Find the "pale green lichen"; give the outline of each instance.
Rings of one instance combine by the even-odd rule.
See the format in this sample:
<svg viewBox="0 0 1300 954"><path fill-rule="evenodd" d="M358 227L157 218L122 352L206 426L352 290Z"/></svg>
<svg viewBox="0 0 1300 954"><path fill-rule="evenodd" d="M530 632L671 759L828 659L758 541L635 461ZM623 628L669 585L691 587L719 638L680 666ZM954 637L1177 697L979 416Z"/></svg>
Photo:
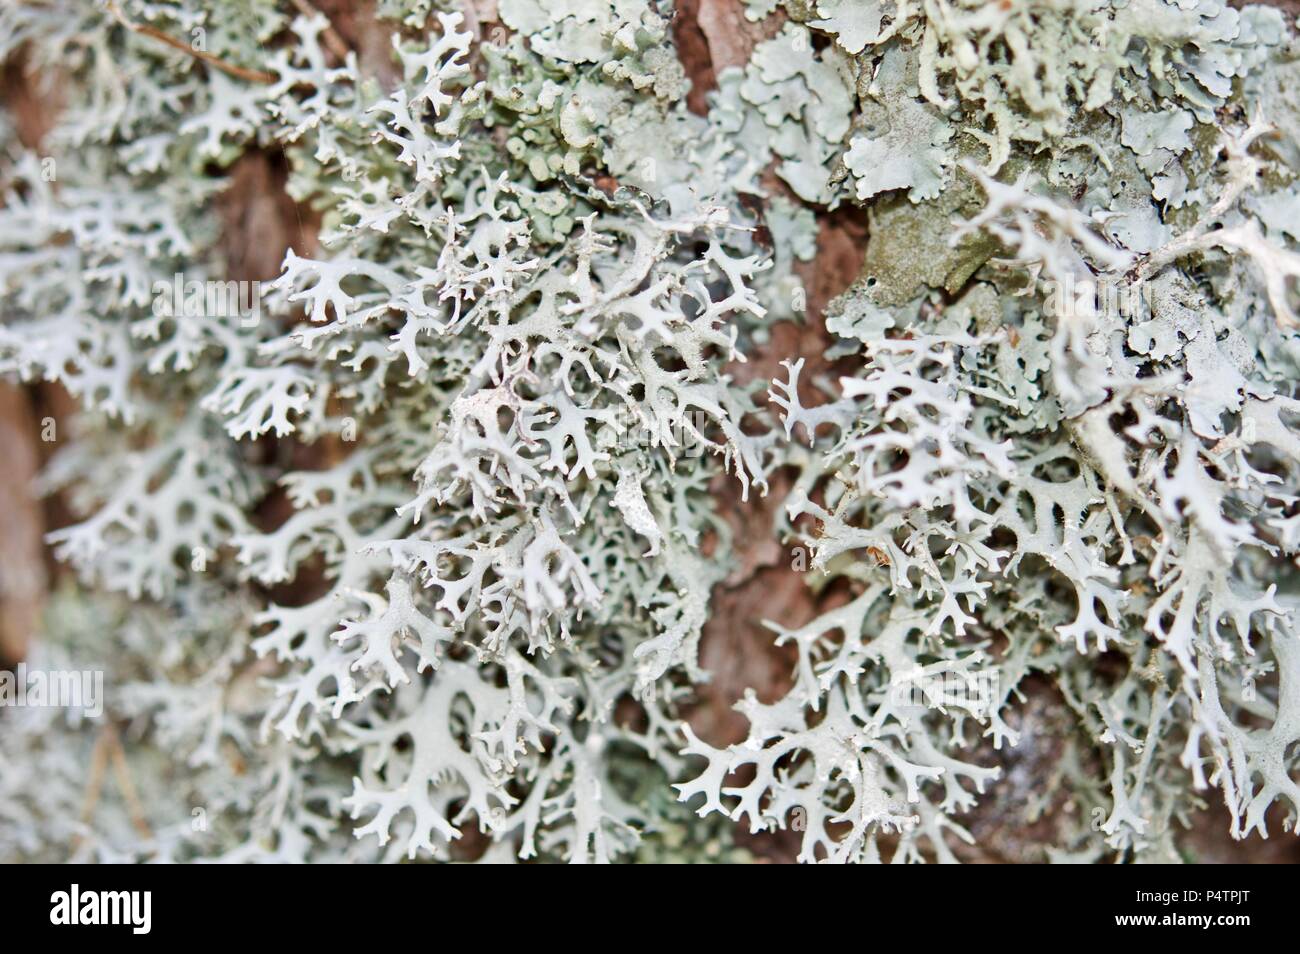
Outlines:
<svg viewBox="0 0 1300 954"><path fill-rule="evenodd" d="M1022 695L1046 685L1067 731L1027 823L1067 795L1039 859L1177 859L1187 816L1217 787L1237 837L1266 833L1269 806L1294 830L1300 677L1294 561L1300 553L1296 227L1300 124L1294 33L1276 10L1204 0L749 2L751 21L785 10L745 66L720 70L704 116L689 111L667 3L638 0L501 0L491 30L451 2L384 2L393 39L386 71L328 52L327 19L264 0L231 18L196 0L122 3L122 17L180 36L203 30L207 53L272 80L228 75L127 28L110 12L72 1L0 8L0 52L65 74L67 107L37 155L3 121L0 367L16 379L59 381L83 410L44 479L80 516L50 540L81 581L57 593L34 662L107 671L109 718L133 728L129 757L151 833L117 805L83 825L81 771L97 735L80 712L0 711L0 855L105 860L446 860L469 827L487 836L486 859L744 861L730 830L798 829L801 860L954 860L971 839L962 817L999 800L998 758L1024 744ZM785 697L740 699L749 737L729 746L684 723L706 678L699 650L714 587L729 577L739 545L718 501L789 486L777 530L811 553L807 582L823 611L773 632L797 659ZM158 306L161 286L226 277L214 206L234 162L260 148L286 155L288 195L320 214L320 248L291 248L255 316ZM802 281L829 209L860 206L868 227L862 275L826 309L827 354L788 354L777 380L740 385L736 365L774 342L777 322L806 320ZM337 450L295 459L295 445Z"/></svg>

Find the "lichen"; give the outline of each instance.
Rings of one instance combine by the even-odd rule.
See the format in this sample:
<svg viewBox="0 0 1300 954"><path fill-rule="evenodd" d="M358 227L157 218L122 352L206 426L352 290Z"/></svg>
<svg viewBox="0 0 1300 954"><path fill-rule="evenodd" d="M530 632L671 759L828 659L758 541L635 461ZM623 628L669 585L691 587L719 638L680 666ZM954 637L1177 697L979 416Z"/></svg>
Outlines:
<svg viewBox="0 0 1300 954"><path fill-rule="evenodd" d="M956 860L975 838L963 819L999 798L1000 760L1016 750L1029 684L1052 686L1055 718L1069 726L1053 768L1072 805L1039 859L1177 860L1188 815L1216 788L1237 839L1297 827L1300 688L1295 562L1300 555L1296 183L1300 149L1295 33L1275 9L1203 0L748 2L744 13L765 28L747 65L719 70L703 116L689 110L667 3L650 0L499 0L497 23L452 0L382 3L388 57L340 55L330 21L268 0L233 18L198 0L92 5L58 0L0 8L0 53L62 75L66 107L37 151L0 121L0 370L18 382L56 381L80 407L42 482L77 514L49 542L74 575L54 596L34 662L107 672L109 726L131 726L128 762L148 824L123 805L83 822L81 767L106 736L78 711L0 712L0 857L89 860L457 861L476 842L485 861L748 860L733 831L796 830L800 861ZM787 694L738 700L749 734L733 744L689 721L707 673L699 651L715 593L759 528L727 521L725 501L782 493L781 543L805 549L816 615L770 628L795 661ZM283 155L286 193L309 220L249 309L176 301L173 287L225 285L232 268L215 209L242 157ZM805 309L819 226L843 208L868 222L861 276L819 316ZM776 379L755 381L743 363L798 340ZM130 26L203 42L199 58Z"/></svg>

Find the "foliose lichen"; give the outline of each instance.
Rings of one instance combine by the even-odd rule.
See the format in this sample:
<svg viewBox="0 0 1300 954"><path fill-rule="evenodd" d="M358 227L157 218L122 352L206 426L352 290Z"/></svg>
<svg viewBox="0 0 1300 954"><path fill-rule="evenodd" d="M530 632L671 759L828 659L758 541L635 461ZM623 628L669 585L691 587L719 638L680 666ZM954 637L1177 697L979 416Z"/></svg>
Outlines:
<svg viewBox="0 0 1300 954"><path fill-rule="evenodd" d="M562 861L745 860L732 831L795 830L800 861L955 860L973 839L962 818L998 796L999 760L1023 742L1019 708L1043 692L1073 726L1031 815L1063 800L1044 859L1178 860L1188 817L1216 791L1234 838L1297 828L1300 725L1300 400L1296 300L1300 143L1296 32L1277 9L1204 0L769 0L744 4L759 29L748 64L718 70L704 115L689 109L670 3L653 0L384 0L385 54L360 57L310 5L248 0L235 15L200 0L49 3L0 7L0 59L21 53L32 77L58 75L64 107L38 149L26 148L0 111L0 369L17 381L56 381L81 407L43 481L79 514L49 540L75 574L53 595L32 665L105 671L110 734L78 710L0 710L0 857L260 861L457 859ZM758 530L727 522L720 499L781 492L780 542L806 549L819 612L798 626L769 625L795 660L788 693L739 699L749 736L730 745L691 727L713 594ZM231 252L215 212L242 157L281 156L287 193L309 220L254 303L230 310ZM844 208L868 223L862 275L819 316L805 311L820 222ZM84 819L85 769L118 734L133 794ZM825 329L823 353L787 353L774 381L742 373L788 321Z"/></svg>

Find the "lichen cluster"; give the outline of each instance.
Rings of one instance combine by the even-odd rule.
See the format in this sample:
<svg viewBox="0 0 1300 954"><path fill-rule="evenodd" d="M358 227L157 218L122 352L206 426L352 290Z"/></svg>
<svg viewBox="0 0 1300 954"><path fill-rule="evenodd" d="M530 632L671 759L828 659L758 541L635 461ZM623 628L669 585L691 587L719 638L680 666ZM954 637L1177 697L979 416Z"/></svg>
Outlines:
<svg viewBox="0 0 1300 954"><path fill-rule="evenodd" d="M53 597L32 664L103 670L135 794L85 817L85 767L104 739L99 724L66 710L0 710L0 857L90 860L744 860L732 832L795 830L801 861L950 860L972 839L962 817L999 797L1000 760L1026 742L1019 711L1031 686L1048 693L1070 726L1022 821L1055 818L1043 859L1177 860L1189 816L1217 791L1235 838L1296 828L1300 731L1300 449L1296 288L1300 270L1300 61L1293 28L1277 9L1204 0L764 0L745 4L754 42L747 65L718 69L704 115L689 109L670 3L647 0L383 0L390 56L340 55L329 19L289 3L51 1L0 7L0 58L22 54L33 84L57 76L64 106L39 151L24 149L0 110L0 372L59 383L82 407L43 481L80 514L49 541L76 576ZM724 520L720 499L783 493L777 539L810 552L805 581L821 610L799 627L770 626L795 661L788 694L740 699L749 737L730 746L690 728L712 595L760 529ZM230 278L216 206L241 156L283 155L289 193L320 234L290 249L252 316L173 307L161 289ZM823 352L788 354L771 382L742 372L784 322L812 323L804 283L825 215L845 208L868 222L861 277L826 309Z"/></svg>

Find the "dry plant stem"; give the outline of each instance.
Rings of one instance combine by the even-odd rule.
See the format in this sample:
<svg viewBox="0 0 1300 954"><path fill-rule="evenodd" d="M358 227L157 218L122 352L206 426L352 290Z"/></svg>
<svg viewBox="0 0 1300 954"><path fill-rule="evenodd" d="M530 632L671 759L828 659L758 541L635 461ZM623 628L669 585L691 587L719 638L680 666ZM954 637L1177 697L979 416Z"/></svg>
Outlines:
<svg viewBox="0 0 1300 954"><path fill-rule="evenodd" d="M80 821L83 828L88 827L99 800L103 785L104 773L109 755L107 734L112 726L105 726L97 738L92 751L90 770L80 816ZM71 851L74 858L84 842L84 834L78 832L72 840Z"/></svg>
<svg viewBox="0 0 1300 954"><path fill-rule="evenodd" d="M276 75L269 72L241 67L227 62L212 54L195 49L190 45L179 40L152 26L132 22L124 14L115 0L106 0L106 7L122 25L134 32L151 37L160 41L234 77L250 82L265 84L273 83L276 79Z"/></svg>
<svg viewBox="0 0 1300 954"><path fill-rule="evenodd" d="M133 826L144 838L152 838L152 831L147 821L135 786L129 772L119 734L115 726L108 723L99 733L92 752L90 772L80 818L83 827L88 827L98 804L102 791L106 768L111 758L114 776L124 799ZM73 839L71 849L74 857L84 842L85 835L79 832Z"/></svg>
<svg viewBox="0 0 1300 954"><path fill-rule="evenodd" d="M127 807L133 825L144 838L152 838L152 831L148 824L125 758L125 752L116 728L111 725L107 727L108 733L107 738L114 769L114 774Z"/></svg>
<svg viewBox="0 0 1300 954"><path fill-rule="evenodd" d="M1229 178L1222 195L1202 218L1191 229L1151 255L1138 271L1138 281L1144 281L1183 256L1213 248L1244 252L1254 261L1262 275L1269 301L1280 324L1285 327L1294 327L1300 322L1287 301L1289 282L1300 278L1300 255L1269 243L1261 232L1258 223L1252 220L1229 227L1212 225L1226 212L1235 206L1240 197L1255 185L1262 164L1248 154L1249 147L1258 139L1277 131L1273 125L1258 115L1240 137L1229 136L1225 145Z"/></svg>
<svg viewBox="0 0 1300 954"><path fill-rule="evenodd" d="M1205 215L1190 229L1163 247L1152 252L1146 261L1142 263L1138 273L1139 280L1144 281L1185 255L1209 247L1206 238L1212 223L1236 204L1241 195L1253 187L1261 164L1248 155L1249 147L1260 137L1274 132L1274 127L1257 116L1239 138L1229 135L1225 137L1224 149L1228 158L1227 168L1229 177L1222 193Z"/></svg>

